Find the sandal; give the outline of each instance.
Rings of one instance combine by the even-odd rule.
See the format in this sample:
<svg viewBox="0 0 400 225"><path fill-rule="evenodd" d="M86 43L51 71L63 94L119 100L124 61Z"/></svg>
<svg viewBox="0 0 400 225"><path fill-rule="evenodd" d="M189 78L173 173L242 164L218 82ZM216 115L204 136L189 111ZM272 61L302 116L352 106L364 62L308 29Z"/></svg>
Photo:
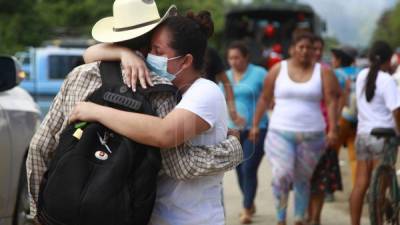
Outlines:
<svg viewBox="0 0 400 225"><path fill-rule="evenodd" d="M240 217L240 219L239 219L241 224L251 224L252 222L251 215L245 214L247 213L242 213Z"/></svg>

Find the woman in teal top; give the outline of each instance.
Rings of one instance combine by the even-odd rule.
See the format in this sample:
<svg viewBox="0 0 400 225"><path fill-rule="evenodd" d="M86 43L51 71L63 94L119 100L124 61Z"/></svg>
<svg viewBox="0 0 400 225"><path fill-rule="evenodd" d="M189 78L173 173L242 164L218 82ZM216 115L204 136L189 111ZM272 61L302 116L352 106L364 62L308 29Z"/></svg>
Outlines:
<svg viewBox="0 0 400 225"><path fill-rule="evenodd" d="M237 168L237 174L240 188L244 197L243 204L243 211L240 217L240 222L246 224L251 222L251 218L255 211L254 200L257 187L257 171L264 154L264 140L266 133L268 120L266 114L259 124L260 130L259 136L254 143L248 139L249 132L255 111L258 98L261 93L263 86L263 82L267 73L263 67L257 66L249 63L249 52L246 46L240 42L233 42L229 47L227 51L227 58L230 68L226 73L232 85L235 99L236 110L239 115L246 120L246 124L239 124L234 121L229 121L229 127L240 129L240 137L242 146L244 153L244 161Z"/></svg>

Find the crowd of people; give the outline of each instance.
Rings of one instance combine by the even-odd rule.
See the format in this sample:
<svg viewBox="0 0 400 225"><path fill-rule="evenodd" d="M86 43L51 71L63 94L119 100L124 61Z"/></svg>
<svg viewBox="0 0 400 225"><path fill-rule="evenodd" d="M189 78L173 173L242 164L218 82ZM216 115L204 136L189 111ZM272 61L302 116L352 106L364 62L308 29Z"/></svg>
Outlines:
<svg viewBox="0 0 400 225"><path fill-rule="evenodd" d="M369 53L369 68L358 68L355 63L357 52L354 48L347 46L331 49L331 64L320 61L325 43L322 38L306 33L301 33L293 37L289 58L278 63L267 73L262 91L257 104L250 133L250 141L258 141L261 128L259 124L267 109L273 111L268 123L265 139L264 150L272 169L272 190L275 201L277 225L286 225L286 211L288 204L288 193L293 190L294 194L294 216L296 225L306 224L315 225L321 224L321 214L325 199L332 198L335 191L343 189L338 156L344 146L348 152L351 178L350 212L352 225L359 225L366 192L368 188L373 170L383 155L383 140L370 135L373 128L388 128L399 129L400 92L396 83L390 74L393 69L390 62L394 52L386 42L378 41L372 44ZM251 223L251 217L244 219L240 217L243 224ZM236 99L236 84L232 83Z"/></svg>
<svg viewBox="0 0 400 225"><path fill-rule="evenodd" d="M306 224L315 225L321 224L321 214L325 199L332 198L335 191L343 189L338 156L342 148L347 147L351 178L350 212L352 225L360 225L362 207L373 170L383 155L383 140L375 138L370 134L373 128L399 128L400 93L395 81L390 74L393 69L390 62L394 52L387 43L380 41L374 42L369 51L370 66L366 68L358 68L355 63L357 51L349 46L330 49L332 60L330 64L320 61L325 43L322 38L306 33L301 33L293 37L289 58L275 65L266 75L262 93L258 100L250 134L254 142L259 131L259 123L267 108L273 112L269 120L264 148L272 170L272 193L275 199L277 224L282 225L286 224L286 210L288 203L288 194L292 189L294 193L294 216L296 225ZM251 220L240 220L244 225Z"/></svg>
<svg viewBox="0 0 400 225"><path fill-rule="evenodd" d="M222 177L225 172L243 158L236 168L238 184L243 198L242 211L238 219L243 224L250 224L256 211L255 201L258 183L257 173L264 154L269 161L272 171L272 193L275 203L277 225L286 225L289 192L294 191L294 211L295 225L321 225L321 213L326 197L343 188L338 156L343 146L347 147L349 162L351 169L352 191L350 198L351 225L359 225L364 197L367 190L373 168L382 156L382 140L376 139L369 134L376 127L400 128L400 93L395 81L390 74L390 61L394 51L384 42L377 42L372 45L369 53L370 67L358 69L355 65L356 49L347 46L331 49L332 63L323 62L324 43L323 39L307 32L295 34L287 58L275 64L269 71L250 62L250 52L244 43L237 41L230 43L226 51L226 59L229 69L225 70L223 61L215 50L207 46L207 40L213 33L213 23L209 12L204 11L197 14L189 13L185 16L175 15L160 19L157 26L141 22L134 23L119 31L114 27L106 27L107 23L96 25L93 30L93 37L103 43L90 47L85 54L85 64L71 73L41 126L32 141L27 162L32 215L35 216L40 181L58 141L60 131L69 123L76 121L95 121L139 143L161 148L164 172L159 176L157 195L150 224L191 225L207 224L212 225L224 224L224 213L222 197ZM136 92L136 84L146 88L159 82L177 86L183 97L177 104L167 96L154 97L155 107L159 108L159 117L126 112L82 101L99 85L98 62L103 60L120 60L126 84ZM204 154L195 155L189 152L198 146L208 146L212 152L222 151L219 144L223 142L234 143L228 136L228 128L239 130L241 149L232 147L230 155L213 162L208 162L198 168L182 168L173 163L190 160L184 157L198 157L197 161L203 162L209 160ZM77 87L82 95L71 100L66 92ZM194 176L182 178L187 170L196 171ZM130 0L132 8L145 2ZM219 163L230 162L230 166L218 167ZM147 30L139 26L153 26ZM272 112L268 118L267 110Z"/></svg>
<svg viewBox="0 0 400 225"><path fill-rule="evenodd" d="M286 211L288 204L288 193L293 190L294 194L294 217L296 225L304 224L317 225L321 224L321 214L325 200L334 201L334 191L343 190L343 185L339 162L339 154L342 148L347 152L351 178L351 193L349 203L351 225L360 225L362 208L373 170L383 157L383 140L370 135L373 128L387 128L400 129L398 112L400 108L399 75L400 68L399 57L386 42L376 41L370 47L368 55L369 65L362 67L355 64L358 54L356 49L350 46L342 46L330 49L330 63L321 60L325 44L323 38L305 32L294 35L289 51L289 57L273 66L265 76L261 94L253 92L254 97L259 95L255 111L248 109L247 113L254 112L252 126L249 133L249 140L255 143L259 142L260 135L264 136L265 132L262 121L266 110L272 112L266 131L264 149L272 170L272 193L275 199L277 225L286 225ZM250 223L255 208L254 203L250 209L245 205L239 221L244 224ZM238 83L232 82L234 97L240 98ZM231 70L235 66L226 58ZM258 151L255 144L253 151L256 156ZM396 149L392 145L394 153Z"/></svg>

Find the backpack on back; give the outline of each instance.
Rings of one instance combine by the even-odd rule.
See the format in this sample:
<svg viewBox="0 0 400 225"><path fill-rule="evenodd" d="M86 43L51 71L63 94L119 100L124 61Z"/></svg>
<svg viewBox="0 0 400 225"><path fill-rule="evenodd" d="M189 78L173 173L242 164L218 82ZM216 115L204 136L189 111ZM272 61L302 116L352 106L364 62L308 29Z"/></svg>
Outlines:
<svg viewBox="0 0 400 225"><path fill-rule="evenodd" d="M54 156L43 178L40 188L38 206L38 219L42 225L147 225L150 218L155 201L157 176L161 166L161 158L159 149L153 147L140 144L112 131L99 123L77 123L69 125L61 134L59 144L55 151ZM170 85L158 85L144 90L139 88L134 94L122 81L120 62L101 62L100 67L102 82L102 86L89 96L87 100L99 104L108 106L122 110L147 114L156 115L149 99L149 94L165 92L176 94L178 90Z"/></svg>

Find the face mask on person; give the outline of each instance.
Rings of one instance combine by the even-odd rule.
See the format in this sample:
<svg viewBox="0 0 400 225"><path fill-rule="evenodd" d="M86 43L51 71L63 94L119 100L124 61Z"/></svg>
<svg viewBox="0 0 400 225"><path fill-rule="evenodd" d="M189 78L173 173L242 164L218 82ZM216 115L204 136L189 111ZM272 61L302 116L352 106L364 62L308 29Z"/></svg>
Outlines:
<svg viewBox="0 0 400 225"><path fill-rule="evenodd" d="M183 68L178 71L177 73L173 74L169 73L167 69L168 67L168 61L174 60L182 57L183 56L179 56L171 58L166 58L168 57L154 55L149 53L146 59L146 62L150 70L157 74L158 75L166 78L170 81L173 81L176 77L183 69Z"/></svg>

